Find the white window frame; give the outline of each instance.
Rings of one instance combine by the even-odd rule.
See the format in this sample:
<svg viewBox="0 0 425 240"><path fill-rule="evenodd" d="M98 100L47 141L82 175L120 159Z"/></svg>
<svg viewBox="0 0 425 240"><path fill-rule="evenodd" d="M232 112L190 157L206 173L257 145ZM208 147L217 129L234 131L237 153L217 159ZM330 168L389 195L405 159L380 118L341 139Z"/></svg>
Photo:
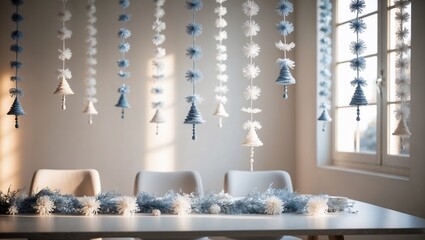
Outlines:
<svg viewBox="0 0 425 240"><path fill-rule="evenodd" d="M341 152L336 150L337 136L336 132L338 121L335 111L332 112L334 121L332 125L332 134L331 155L332 159L330 164L334 166L347 168L356 169L402 176L408 176L410 163L409 160L409 155L390 155L388 150L389 144L389 135L393 131L388 129L389 122L389 118L394 118L394 113L387 111L389 105L388 98L387 78L389 71L389 67L388 54L394 50L389 51L388 31L389 21L389 10L394 7L387 7L388 0L378 0L378 7L377 11L363 16L362 17L370 16L377 12L378 16L378 46L377 61L378 71L375 83L373 79L368 79L368 85L379 84L380 94L378 92L376 101L377 109L377 140L376 153L365 153ZM336 46L337 42L336 29L337 25L335 19L337 8L337 0L333 0L333 26L332 37L334 45L333 48L333 59L336 60L337 55L336 50L340 47L348 48L348 46ZM337 89L337 63L334 61L332 65L332 82L333 80L332 92L335 93ZM333 94L333 107L335 107L336 99L336 94ZM355 117L355 113L353 110L353 117ZM346 83L348 88L350 83ZM349 10L347 5L347 12Z"/></svg>

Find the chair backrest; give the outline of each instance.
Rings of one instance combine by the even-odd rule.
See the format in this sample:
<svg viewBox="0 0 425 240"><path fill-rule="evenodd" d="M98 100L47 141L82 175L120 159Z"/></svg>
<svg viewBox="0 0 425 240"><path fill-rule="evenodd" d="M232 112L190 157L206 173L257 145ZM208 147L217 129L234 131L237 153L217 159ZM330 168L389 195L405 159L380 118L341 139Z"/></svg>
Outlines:
<svg viewBox="0 0 425 240"><path fill-rule="evenodd" d="M93 196L101 192L101 184L99 174L97 170L91 169L60 170L56 169L39 169L34 173L30 189L30 195L36 194L39 191L46 187L52 190L60 190L60 194L73 194L76 196Z"/></svg>
<svg viewBox="0 0 425 240"><path fill-rule="evenodd" d="M290 175L285 171L278 170L268 171L241 171L233 170L229 171L225 174L224 187L224 191L230 194L235 197L240 197L245 196L253 191L264 192L270 187L277 189L285 188L289 191L293 191L292 183Z"/></svg>
<svg viewBox="0 0 425 240"><path fill-rule="evenodd" d="M184 171L161 172L151 171L141 171L137 173L135 180L134 190L134 194L136 195L141 192L145 192L153 194L157 196L162 196L170 190L172 190L177 193L196 193L201 196L203 195L203 187L201 177L198 172L189 170Z"/></svg>

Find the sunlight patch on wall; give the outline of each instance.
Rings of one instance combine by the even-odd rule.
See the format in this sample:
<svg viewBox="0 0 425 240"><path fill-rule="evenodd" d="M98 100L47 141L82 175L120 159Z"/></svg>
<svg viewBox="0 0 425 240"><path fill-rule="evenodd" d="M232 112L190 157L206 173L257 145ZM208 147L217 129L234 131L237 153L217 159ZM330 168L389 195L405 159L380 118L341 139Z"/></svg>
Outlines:
<svg viewBox="0 0 425 240"><path fill-rule="evenodd" d="M18 149L19 137L19 130L15 129L14 124L14 116L6 115L10 108L13 102L13 98L10 97L8 90L11 86L11 83L9 79L9 75L2 75L0 79L0 149L0 188L4 193L10 186L12 190L18 188L22 185L20 177L21 165L19 162L20 156Z"/></svg>
<svg viewBox="0 0 425 240"><path fill-rule="evenodd" d="M165 71L165 79L161 81L161 85L164 89L164 94L161 96L165 103L163 110L163 114L167 122L159 124L158 135L155 135L157 124L153 123L149 123L153 116L155 111L151 106L151 102L154 101L154 95L149 92L154 85L154 82L151 77L153 73L152 62L152 58L148 62L146 71L149 79L145 87L150 90L146 91L145 109L147 109L147 114L145 114L144 122L148 125L144 142L146 146L146 152L143 158L143 170L160 171L171 171L175 170L175 143L176 139L175 132L175 93L174 89L175 79L175 55L167 55L162 60L166 66Z"/></svg>

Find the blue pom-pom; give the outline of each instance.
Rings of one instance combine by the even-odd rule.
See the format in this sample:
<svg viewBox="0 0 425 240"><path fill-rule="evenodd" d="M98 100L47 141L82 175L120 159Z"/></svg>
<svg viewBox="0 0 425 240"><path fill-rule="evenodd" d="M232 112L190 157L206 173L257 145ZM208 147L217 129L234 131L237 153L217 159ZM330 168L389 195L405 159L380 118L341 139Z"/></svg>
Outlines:
<svg viewBox="0 0 425 240"><path fill-rule="evenodd" d="M364 70L366 67L366 61L364 57L357 57L359 58L355 58L350 61L350 66L353 70L360 71Z"/></svg>
<svg viewBox="0 0 425 240"><path fill-rule="evenodd" d="M120 78L129 78L131 74L130 73L130 72L120 70L117 74Z"/></svg>
<svg viewBox="0 0 425 240"><path fill-rule="evenodd" d="M125 53L129 51L130 49L130 44L128 43L120 43L118 48L120 53Z"/></svg>
<svg viewBox="0 0 425 240"><path fill-rule="evenodd" d="M118 67L121 68L126 68L128 67L130 63L129 64L129 60L125 59L119 59L117 62Z"/></svg>
<svg viewBox="0 0 425 240"><path fill-rule="evenodd" d="M9 91L10 96L22 96L24 95L24 91L22 89L18 88L10 88Z"/></svg>
<svg viewBox="0 0 425 240"><path fill-rule="evenodd" d="M131 15L129 14L120 14L118 20L121 22L126 22L130 21L131 17Z"/></svg>
<svg viewBox="0 0 425 240"><path fill-rule="evenodd" d="M185 76L186 80L190 82L190 83L194 83L200 81L202 78L202 73L198 70L194 69L190 69L186 71L186 75Z"/></svg>
<svg viewBox="0 0 425 240"><path fill-rule="evenodd" d="M192 11L198 11L202 9L203 5L203 4L202 0L186 0L186 8Z"/></svg>
<svg viewBox="0 0 425 240"><path fill-rule="evenodd" d="M23 80L20 78L22 77L16 76L11 76L10 79L12 82L19 81Z"/></svg>
<svg viewBox="0 0 425 240"><path fill-rule="evenodd" d="M118 32L118 37L125 39L129 38L131 35L131 31L125 28L120 28L120 30Z"/></svg>
<svg viewBox="0 0 425 240"><path fill-rule="evenodd" d="M286 36L291 33L293 32L294 28L293 24L290 22L286 21L282 21L278 23L276 27L280 34L284 36Z"/></svg>
<svg viewBox="0 0 425 240"><path fill-rule="evenodd" d="M128 0L119 0L119 4L123 9L124 7L124 9L129 7L130 3L130 1Z"/></svg>
<svg viewBox="0 0 425 240"><path fill-rule="evenodd" d="M202 25L198 23L192 22L193 23L189 23L186 27L186 30L187 34L191 35L192 36L196 36L194 37L199 36L202 32Z"/></svg>
<svg viewBox="0 0 425 240"><path fill-rule="evenodd" d="M17 61L11 61L10 63L10 67L13 68L14 68L18 69L22 67L23 65L21 62Z"/></svg>
<svg viewBox="0 0 425 240"><path fill-rule="evenodd" d="M359 85L363 87L367 85L367 84L366 80L362 77L357 77L349 83L353 86Z"/></svg>
<svg viewBox="0 0 425 240"><path fill-rule="evenodd" d="M200 59L202 55L202 49L198 46L191 46L186 49L186 56L187 56L191 59L196 60Z"/></svg>
<svg viewBox="0 0 425 240"><path fill-rule="evenodd" d="M129 86L125 85L121 85L123 86L119 87L117 91L119 91L117 92L121 94L125 94L129 93Z"/></svg>
<svg viewBox="0 0 425 240"><path fill-rule="evenodd" d="M365 2L364 0L352 0L349 7L351 12L359 11L357 12L362 13L363 9L366 7Z"/></svg>
<svg viewBox="0 0 425 240"><path fill-rule="evenodd" d="M10 51L17 53L21 53L23 50L23 49L20 45L16 44L14 44L10 46Z"/></svg>
<svg viewBox="0 0 425 240"><path fill-rule="evenodd" d="M366 45L364 41L362 40L357 41L359 42L351 42L350 47L351 52L356 55L358 54L362 54L366 49Z"/></svg>
<svg viewBox="0 0 425 240"><path fill-rule="evenodd" d="M366 28L366 24L363 19L359 19L355 18L357 19L352 20L349 25L350 29L351 29L356 33L362 33L364 32Z"/></svg>
<svg viewBox="0 0 425 240"><path fill-rule="evenodd" d="M13 13L11 18L13 22L19 22L23 20L24 19L22 15L18 13Z"/></svg>
<svg viewBox="0 0 425 240"><path fill-rule="evenodd" d="M287 0L280 0L280 1L276 10L280 16L287 16L290 15L288 14L293 12L293 4Z"/></svg>
<svg viewBox="0 0 425 240"><path fill-rule="evenodd" d="M21 31L17 30L13 31L12 30L11 37L11 38L15 40L20 39L23 37L23 33Z"/></svg>
<svg viewBox="0 0 425 240"><path fill-rule="evenodd" d="M12 5L17 6L22 5L24 1L22 0L11 0Z"/></svg>

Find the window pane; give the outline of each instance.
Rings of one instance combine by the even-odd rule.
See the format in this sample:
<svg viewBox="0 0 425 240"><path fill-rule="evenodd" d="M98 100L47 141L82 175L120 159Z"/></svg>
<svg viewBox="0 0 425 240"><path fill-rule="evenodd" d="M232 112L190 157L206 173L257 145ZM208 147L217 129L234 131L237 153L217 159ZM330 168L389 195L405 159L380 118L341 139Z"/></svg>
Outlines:
<svg viewBox="0 0 425 240"><path fill-rule="evenodd" d="M366 29L364 33L359 34L359 38L365 41L367 47L365 51L362 55L366 55L377 54L378 38L378 29L377 20L378 14L374 14L363 19L366 25ZM355 40L355 38L352 39Z"/></svg>
<svg viewBox="0 0 425 240"><path fill-rule="evenodd" d="M337 89L336 98L336 102L337 106L348 106L356 88L349 83L356 77L356 72L350 68L349 63L343 63L337 65L337 80L336 85ZM367 85L363 87L364 93L370 105L371 104L376 103L377 96L376 91L377 67L377 57L370 57L366 59L366 69L360 72L360 76L364 78L367 82Z"/></svg>
<svg viewBox="0 0 425 240"><path fill-rule="evenodd" d="M388 154L393 155L409 155L410 147L410 139L409 137L405 138L403 138L403 144L404 148L403 150L402 144L402 140L400 136L396 136L392 135L392 134L397 127L398 123L399 125L399 120L396 119L395 114L395 110L400 108L400 104L390 104L388 108L389 128L387 132L388 132ZM406 122L408 127L410 126L410 125L409 117Z"/></svg>
<svg viewBox="0 0 425 240"><path fill-rule="evenodd" d="M400 26L399 22L395 20L396 13L399 12L399 8L394 8L389 11L389 28L388 26L389 32L389 44L390 44L389 48L394 50L397 43L396 33ZM408 21L403 23L403 28L405 27L407 28L409 32L408 36L405 40L405 43L409 45L410 47L411 39L411 20L410 16ZM409 4L404 10L411 15L411 4Z"/></svg>
<svg viewBox="0 0 425 240"><path fill-rule="evenodd" d="M389 68L388 85L388 98L390 102L400 101L400 99L396 96L396 92L398 89L398 87L396 83L396 79L400 74L400 69L395 67L395 63L398 57L396 53L392 51L389 55L389 63L388 70ZM404 70L405 75L410 76L410 64L406 67L408 68ZM409 64L410 62L410 50L409 50L406 57L409 61ZM409 95L408 100L410 100L410 96Z"/></svg>
<svg viewBox="0 0 425 240"><path fill-rule="evenodd" d="M376 105L360 106L360 122L356 121L356 107L338 108L336 112L337 119L336 124L337 132L336 151L349 152L376 153L377 131L376 122L377 124L376 117L377 110Z"/></svg>
<svg viewBox="0 0 425 240"><path fill-rule="evenodd" d="M337 46L339 46L335 49L336 51L337 57L336 61L340 62L342 61L346 61L352 59L354 55L351 53L350 48L350 43L355 40L356 36L353 32L349 27L349 24L344 24L337 27L337 32L336 30L337 38Z"/></svg>
<svg viewBox="0 0 425 240"><path fill-rule="evenodd" d="M349 7L350 5L351 0L338 0L337 3L337 23L339 23L347 21L355 18L356 17L356 13L355 12L351 12ZM366 6L361 15L360 16L364 15L377 11L377 2L379 2L375 0L373 1L366 1Z"/></svg>

